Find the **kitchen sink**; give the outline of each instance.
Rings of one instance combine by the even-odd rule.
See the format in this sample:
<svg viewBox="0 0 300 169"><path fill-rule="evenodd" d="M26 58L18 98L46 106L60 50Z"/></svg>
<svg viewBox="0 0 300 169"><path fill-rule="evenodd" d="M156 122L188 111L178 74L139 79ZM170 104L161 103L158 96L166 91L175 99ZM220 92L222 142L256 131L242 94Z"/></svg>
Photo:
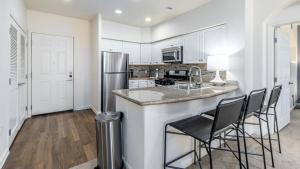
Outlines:
<svg viewBox="0 0 300 169"><path fill-rule="evenodd" d="M173 88L183 90L198 90L211 88L211 86L205 85L205 84L200 87L201 86L197 86L195 85L189 86L189 84L177 84L173 86Z"/></svg>

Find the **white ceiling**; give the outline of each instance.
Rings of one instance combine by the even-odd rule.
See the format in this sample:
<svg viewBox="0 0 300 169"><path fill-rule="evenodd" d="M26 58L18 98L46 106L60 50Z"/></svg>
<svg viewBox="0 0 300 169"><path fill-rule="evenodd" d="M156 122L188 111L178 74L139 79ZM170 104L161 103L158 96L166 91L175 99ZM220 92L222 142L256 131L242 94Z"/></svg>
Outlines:
<svg viewBox="0 0 300 169"><path fill-rule="evenodd" d="M212 0L74 0L68 3L63 0L25 0L27 7L30 9L46 12L67 16L85 19L91 19L96 13L101 13L103 18L104 19L135 26L145 27L154 25L182 14L188 11L198 7ZM115 9L120 9L124 12L120 16L114 13ZM144 21L145 17L152 17L152 22L148 23ZM171 6L174 10L167 10L166 7Z"/></svg>

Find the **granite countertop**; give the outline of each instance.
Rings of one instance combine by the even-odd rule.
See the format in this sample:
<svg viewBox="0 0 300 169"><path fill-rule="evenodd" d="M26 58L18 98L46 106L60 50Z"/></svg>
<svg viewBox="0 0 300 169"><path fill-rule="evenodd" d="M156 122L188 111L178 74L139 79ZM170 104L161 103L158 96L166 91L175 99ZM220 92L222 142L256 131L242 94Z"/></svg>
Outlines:
<svg viewBox="0 0 300 169"><path fill-rule="evenodd" d="M164 104L180 102L199 99L203 99L231 92L236 90L239 89L238 85L226 85L224 86L212 86L206 87L202 89L192 90L189 93L187 90L164 87L141 88L135 89L114 90L113 93L123 98L142 106L151 105Z"/></svg>

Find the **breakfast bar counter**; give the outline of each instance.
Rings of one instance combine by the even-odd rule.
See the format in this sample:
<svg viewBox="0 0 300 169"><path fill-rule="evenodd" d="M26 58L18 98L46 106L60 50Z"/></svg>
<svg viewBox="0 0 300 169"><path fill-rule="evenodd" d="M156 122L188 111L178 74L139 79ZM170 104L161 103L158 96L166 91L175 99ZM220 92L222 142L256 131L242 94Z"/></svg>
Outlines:
<svg viewBox="0 0 300 169"><path fill-rule="evenodd" d="M226 85L224 86L206 86L200 89L193 90L181 89L174 87L160 87L133 89L117 90L112 92L116 95L116 110L122 112L124 115L122 127L123 142L123 159L125 164L128 169L163 169L164 131L165 124L192 116L197 115L209 110L214 109L220 100L224 98L242 95L242 93L237 85ZM168 135L167 162L193 149L193 142L192 138L175 135ZM174 165L184 168L187 167L193 163L193 155L190 155L175 163Z"/></svg>

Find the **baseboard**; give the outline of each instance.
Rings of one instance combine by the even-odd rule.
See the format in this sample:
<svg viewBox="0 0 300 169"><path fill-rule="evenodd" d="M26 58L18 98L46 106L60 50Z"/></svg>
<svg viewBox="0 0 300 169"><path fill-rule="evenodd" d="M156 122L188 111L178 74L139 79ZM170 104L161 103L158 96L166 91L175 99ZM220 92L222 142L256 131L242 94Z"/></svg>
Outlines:
<svg viewBox="0 0 300 169"><path fill-rule="evenodd" d="M7 148L7 152L6 150L5 154L2 155L0 159L0 168L3 168L6 161L10 152L9 151Z"/></svg>
<svg viewBox="0 0 300 169"><path fill-rule="evenodd" d="M74 107L75 112L76 111L83 110L90 109L90 106L81 106L79 107Z"/></svg>
<svg viewBox="0 0 300 169"><path fill-rule="evenodd" d="M99 113L93 105L90 105L89 107L95 114L99 114L100 112Z"/></svg>

